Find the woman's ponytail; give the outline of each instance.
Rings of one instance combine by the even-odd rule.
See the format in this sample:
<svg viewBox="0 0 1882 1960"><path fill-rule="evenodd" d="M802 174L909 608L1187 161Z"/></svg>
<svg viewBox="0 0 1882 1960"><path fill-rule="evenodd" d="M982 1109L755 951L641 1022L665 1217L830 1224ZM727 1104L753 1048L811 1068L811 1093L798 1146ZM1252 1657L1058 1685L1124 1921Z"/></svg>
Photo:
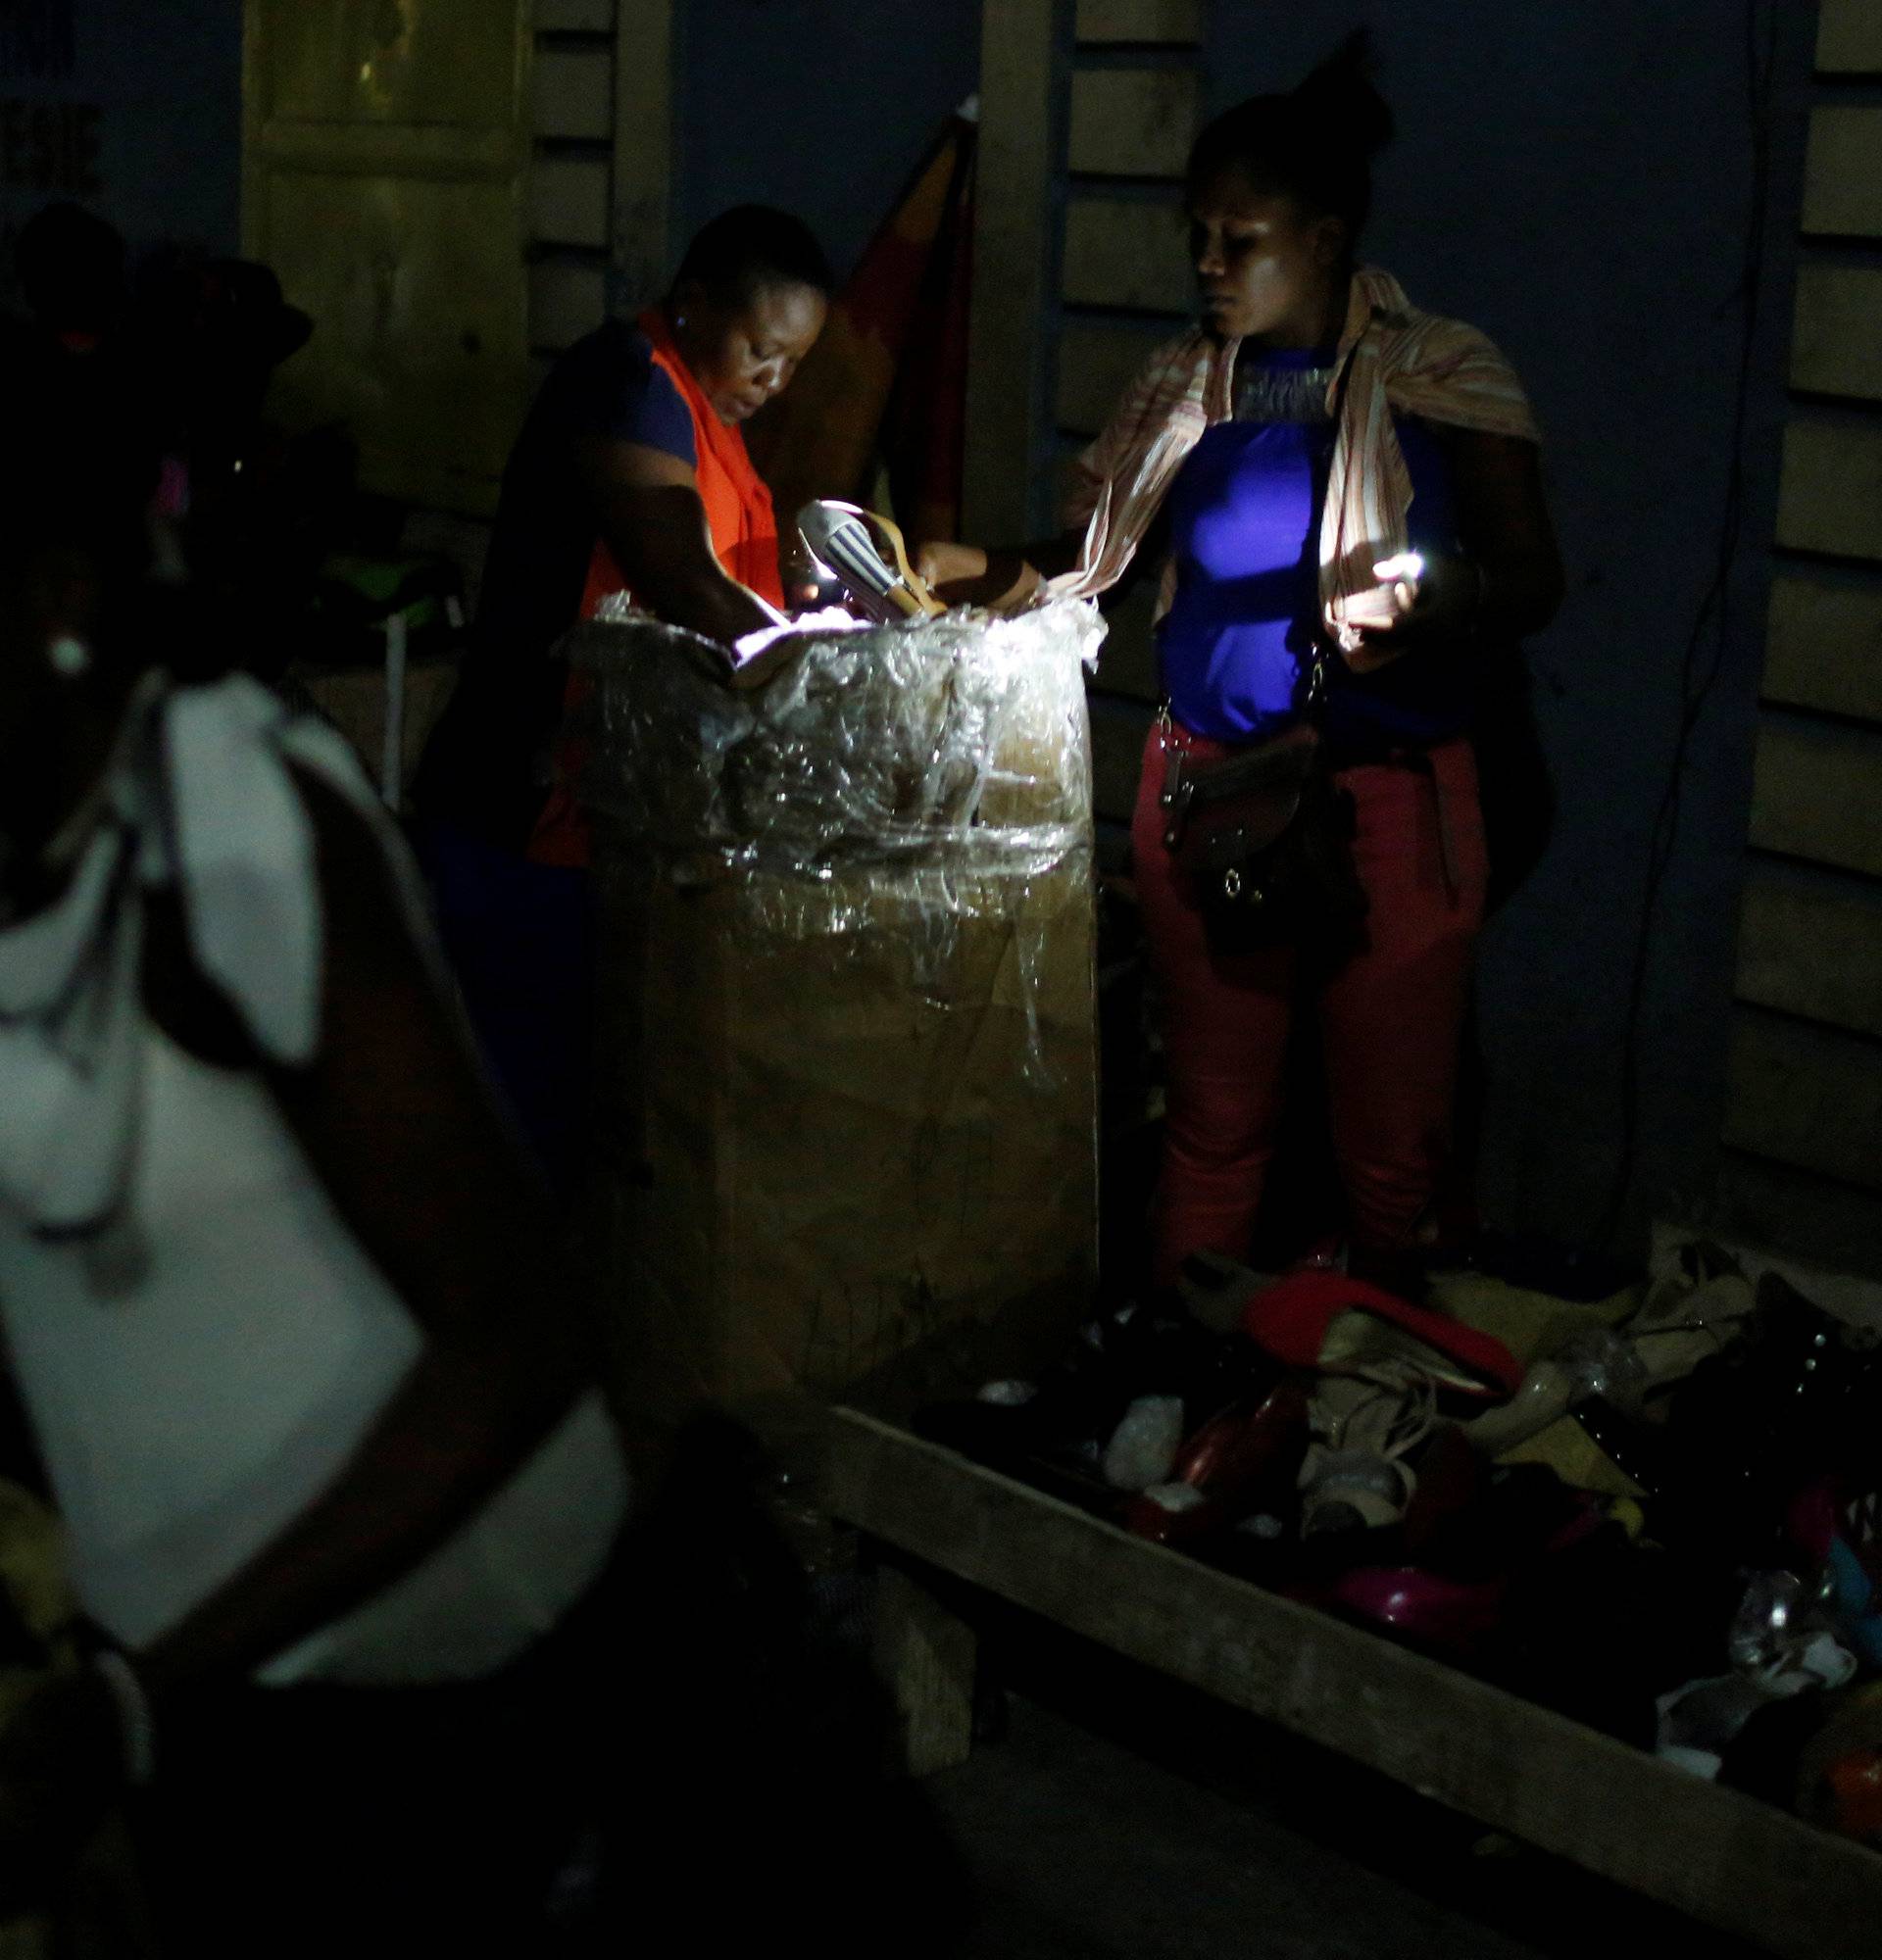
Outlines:
<svg viewBox="0 0 1882 1960"><path fill-rule="evenodd" d="M1371 159L1390 142L1395 129L1392 111L1370 78L1370 35L1360 27L1290 92L1254 98L1221 114L1203 130L1192 151L1188 177L1193 187L1226 170L1238 171L1261 190L1290 196L1312 213L1337 217L1345 222L1350 242L1356 242L1370 210Z"/></svg>
<svg viewBox="0 0 1882 1960"><path fill-rule="evenodd" d="M1306 128L1335 132L1351 149L1368 160L1389 144L1396 128L1391 109L1371 79L1370 30L1358 27L1285 98L1295 109Z"/></svg>

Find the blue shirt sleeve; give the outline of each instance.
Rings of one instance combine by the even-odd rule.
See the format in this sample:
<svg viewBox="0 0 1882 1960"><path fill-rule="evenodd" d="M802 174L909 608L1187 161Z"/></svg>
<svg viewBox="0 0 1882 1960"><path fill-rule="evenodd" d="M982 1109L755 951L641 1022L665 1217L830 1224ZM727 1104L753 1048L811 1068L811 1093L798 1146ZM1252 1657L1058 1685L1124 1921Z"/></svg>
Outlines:
<svg viewBox="0 0 1882 1960"><path fill-rule="evenodd" d="M697 455L691 415L670 376L655 363L651 345L645 335L618 321L571 348L561 366L563 422L567 435L593 435L644 445L674 457L696 468Z"/></svg>

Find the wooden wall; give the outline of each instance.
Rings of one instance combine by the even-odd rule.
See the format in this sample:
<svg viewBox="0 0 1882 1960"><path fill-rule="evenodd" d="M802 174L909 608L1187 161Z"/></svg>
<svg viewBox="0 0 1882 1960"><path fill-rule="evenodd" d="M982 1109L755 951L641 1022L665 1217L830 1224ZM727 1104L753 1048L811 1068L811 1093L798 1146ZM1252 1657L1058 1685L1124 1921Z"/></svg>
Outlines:
<svg viewBox="0 0 1882 1960"><path fill-rule="evenodd" d="M1118 395L1151 351L1194 319L1193 289L1182 206L1182 175L1202 111L1204 0L986 0L983 30L982 141L968 416L967 533L978 538L1013 541L1053 531L1069 462L1102 425ZM1092 692L1096 809L1114 844L1128 819L1143 742L1159 692L1149 627L1149 592L1141 592L1116 611Z"/></svg>
<svg viewBox="0 0 1882 1960"><path fill-rule="evenodd" d="M480 0L458 9L433 34L392 42L341 0L246 0L244 200L246 249L270 261L322 329L276 386L275 409L288 423L343 417L361 438L367 483L426 513L487 518L505 458L547 359L603 321L612 299L653 295L667 272L674 0L622 0L617 33L618 0Z"/></svg>
<svg viewBox="0 0 1882 1960"><path fill-rule="evenodd" d="M526 105L531 51L518 0L474 0L445 22L429 15L391 35L379 18L333 0L248 0L244 12L243 250L274 269L287 298L315 320L311 344L283 368L272 393L271 412L290 430L343 421L359 445L361 483L380 495L473 514L488 511L528 384L523 271L519 250L527 163Z"/></svg>
<svg viewBox="0 0 1882 1960"><path fill-rule="evenodd" d="M1882 0L1822 0L1812 98L1784 448L1746 883L1742 905L1720 1208L1728 1223L1746 1234L1869 1271L1882 1271Z"/></svg>
<svg viewBox="0 0 1882 1960"><path fill-rule="evenodd" d="M621 34L617 33L617 0L534 0L535 55L532 105L533 151L528 211L530 343L540 363L591 330L607 317L612 283L638 302L659 292L669 270L669 163L672 132L673 0L624 0Z"/></svg>

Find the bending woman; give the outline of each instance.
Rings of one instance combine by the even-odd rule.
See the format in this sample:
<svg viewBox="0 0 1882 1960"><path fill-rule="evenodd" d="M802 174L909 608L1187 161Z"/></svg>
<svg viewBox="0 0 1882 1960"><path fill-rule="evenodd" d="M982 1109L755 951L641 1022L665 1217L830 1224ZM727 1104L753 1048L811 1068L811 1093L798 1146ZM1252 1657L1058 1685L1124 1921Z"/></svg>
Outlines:
<svg viewBox="0 0 1882 1960"><path fill-rule="evenodd" d="M614 593L668 620L727 643L774 619L784 598L772 499L747 455L741 424L788 384L822 328L832 277L823 253L799 220L764 207L741 207L713 220L689 245L668 298L632 321L611 320L558 359L518 440L506 471L471 644L458 692L426 754L417 790L447 946L492 1066L553 1174L569 1173L578 1141L587 1028L587 829L553 751L570 677L551 647Z"/></svg>
<svg viewBox="0 0 1882 1960"><path fill-rule="evenodd" d="M1293 92L1245 102L1207 127L1192 152L1187 195L1203 322L1154 356L1081 464L1070 531L1021 557L1065 592L1097 594L1120 579L1155 529L1167 543L1158 642L1167 709L1147 742L1132 849L1151 958L1166 1015L1168 1116L1154 1226L1156 1275L1165 1283L1199 1250L1246 1258L1279 1127L1288 1037L1299 1005L1318 1018L1353 1262L1390 1279L1425 1241L1446 1161L1472 949L1483 915L1487 860L1470 731L1476 672L1555 613L1563 580L1540 483L1537 431L1514 372L1481 332L1416 310L1391 275L1354 261L1370 194L1370 157L1390 138L1391 115L1367 79L1359 36ZM1352 797L1354 864L1368 905L1362 948L1326 970L1306 943L1242 954L1213 950L1202 908L1165 848L1162 795L1170 750L1201 766L1278 734L1302 718L1316 650L1326 656L1319 719L1336 785ZM956 599L1010 589L1022 569L1011 555L931 546L921 569Z"/></svg>

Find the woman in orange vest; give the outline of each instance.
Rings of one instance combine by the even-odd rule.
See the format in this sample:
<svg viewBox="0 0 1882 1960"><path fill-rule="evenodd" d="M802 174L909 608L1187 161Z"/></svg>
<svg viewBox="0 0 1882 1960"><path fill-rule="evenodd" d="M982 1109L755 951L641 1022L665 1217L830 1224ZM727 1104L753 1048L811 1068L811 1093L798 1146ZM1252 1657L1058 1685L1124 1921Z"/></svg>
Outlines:
<svg viewBox="0 0 1882 1960"><path fill-rule="evenodd" d="M668 297L634 320L613 319L561 355L543 386L507 466L473 636L457 696L433 743L418 787L444 935L488 1060L553 1175L569 1170L578 1137L588 958L587 834L552 756L570 676L550 648L609 595L625 591L646 611L727 643L773 619L784 599L772 503L746 451L741 424L787 385L823 326L833 276L805 224L783 212L748 205L712 220L689 245Z"/></svg>

